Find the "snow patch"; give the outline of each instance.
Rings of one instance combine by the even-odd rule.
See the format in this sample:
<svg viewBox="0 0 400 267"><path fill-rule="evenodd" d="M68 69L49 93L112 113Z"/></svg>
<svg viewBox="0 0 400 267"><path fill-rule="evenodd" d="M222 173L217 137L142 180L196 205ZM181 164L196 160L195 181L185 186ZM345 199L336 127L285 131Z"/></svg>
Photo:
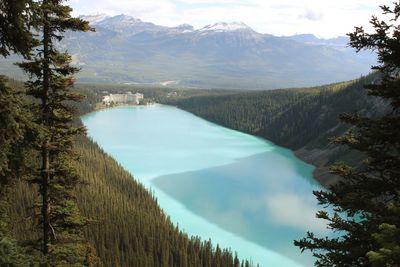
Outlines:
<svg viewBox="0 0 400 267"><path fill-rule="evenodd" d="M144 24L140 19L136 19L130 16L124 15L122 14L120 15L105 19L101 21L100 21L99 25L110 26L121 28L123 28L131 26Z"/></svg>
<svg viewBox="0 0 400 267"><path fill-rule="evenodd" d="M98 23L104 20L109 18L110 17L105 14L97 14L93 15L83 15L78 17L80 18L87 21L91 24L93 25Z"/></svg>
<svg viewBox="0 0 400 267"><path fill-rule="evenodd" d="M241 22L234 22L228 23L224 22L221 22L210 25L207 25L198 31L202 32L206 32L210 31L215 32L228 32L242 30L246 30L251 29L245 23Z"/></svg>

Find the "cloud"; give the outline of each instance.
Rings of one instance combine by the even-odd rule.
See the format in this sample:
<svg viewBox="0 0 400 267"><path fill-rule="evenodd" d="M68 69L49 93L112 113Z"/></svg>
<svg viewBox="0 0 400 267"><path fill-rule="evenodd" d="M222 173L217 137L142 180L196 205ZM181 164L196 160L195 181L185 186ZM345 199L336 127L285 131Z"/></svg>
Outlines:
<svg viewBox="0 0 400 267"><path fill-rule="evenodd" d="M391 0L338 0L334 1L326 0L307 0L303 1L293 0L214 0L134 0L97 0L95 6L91 0L72 0L68 2L74 9L74 15L104 13L111 15L127 14L143 20L166 26L174 26L185 23L191 24L197 28L220 21L242 21L257 31L264 33L271 33L279 36L300 33L312 33L318 36L333 37L353 31L354 26L363 26L368 29L368 22L372 14L380 14L379 5L386 4L391 4Z"/></svg>
<svg viewBox="0 0 400 267"><path fill-rule="evenodd" d="M301 18L307 19L313 21L318 21L322 19L323 18L323 14L321 13L316 12L310 9L306 9L305 13L302 15L300 15L300 19Z"/></svg>
<svg viewBox="0 0 400 267"><path fill-rule="evenodd" d="M74 8L74 12L76 15L81 14L92 14L105 13L110 15L127 14L137 17L141 17L146 16L149 14L153 14L153 16L157 16L157 14L171 14L176 12L175 5L172 1L164 0L141 1L121 0L97 0L95 5L93 5L93 2L89 0L75 0L69 3Z"/></svg>
<svg viewBox="0 0 400 267"><path fill-rule="evenodd" d="M316 214L319 209L313 195L306 196L289 191L283 193L275 194L271 193L265 196L242 196L237 206L237 209L249 213L265 216L266 223L280 227L291 229L302 232L311 231L320 235L328 235L329 231L327 227L326 221L316 218Z"/></svg>
<svg viewBox="0 0 400 267"><path fill-rule="evenodd" d="M315 217L317 210L315 207L315 203L311 203L305 199L297 195L293 194L280 194L278 195L266 197L265 202L265 207L268 213L275 224L287 225L300 230L307 231L311 230L320 233L327 233L326 222Z"/></svg>

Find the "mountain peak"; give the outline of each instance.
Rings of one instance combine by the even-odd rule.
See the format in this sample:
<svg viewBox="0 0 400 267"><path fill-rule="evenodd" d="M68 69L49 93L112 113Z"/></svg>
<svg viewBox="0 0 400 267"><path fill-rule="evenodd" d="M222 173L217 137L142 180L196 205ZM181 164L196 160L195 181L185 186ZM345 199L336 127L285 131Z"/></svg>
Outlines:
<svg viewBox="0 0 400 267"><path fill-rule="evenodd" d="M194 27L192 25L188 24L185 23L185 24L178 25L176 28L184 30L194 30Z"/></svg>
<svg viewBox="0 0 400 267"><path fill-rule="evenodd" d="M93 24L95 27L99 27L103 28L122 34L126 34L133 35L145 31L151 31L158 30L162 26L157 26L152 23L144 22L131 16L122 14L115 16L111 17L107 17L104 19Z"/></svg>
<svg viewBox="0 0 400 267"><path fill-rule="evenodd" d="M242 22L229 22L231 23L223 22L219 22L211 25L207 25L198 31L206 32L208 31L217 32L229 32L236 31L251 30L251 28L244 23Z"/></svg>
<svg viewBox="0 0 400 267"><path fill-rule="evenodd" d="M129 26L134 25L138 23L142 23L141 19L136 19L128 15L122 14L115 16L111 16L111 17L105 14L96 14L92 15L83 15L78 17L84 20L89 21L90 24L95 25L111 24L115 25L124 26Z"/></svg>
<svg viewBox="0 0 400 267"><path fill-rule="evenodd" d="M109 18L109 16L105 14L95 14L91 15L83 15L79 16L79 18L89 22L91 24L95 24L100 22L104 20Z"/></svg>
<svg viewBox="0 0 400 267"><path fill-rule="evenodd" d="M175 31L179 33L190 33L195 31L193 26L189 24L182 24L168 29Z"/></svg>
<svg viewBox="0 0 400 267"><path fill-rule="evenodd" d="M110 18L108 18L108 22L111 23L119 24L121 26L128 26L143 22L139 19L136 19L128 15L122 14L121 14Z"/></svg>

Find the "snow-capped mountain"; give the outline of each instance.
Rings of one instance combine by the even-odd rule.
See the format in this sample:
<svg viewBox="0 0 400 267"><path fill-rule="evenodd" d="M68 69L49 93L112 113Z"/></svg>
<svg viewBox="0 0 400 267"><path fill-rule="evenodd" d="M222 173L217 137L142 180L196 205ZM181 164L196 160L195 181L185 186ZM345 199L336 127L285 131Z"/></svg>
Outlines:
<svg viewBox="0 0 400 267"><path fill-rule="evenodd" d="M150 31L159 30L165 27L157 26L153 23L143 22L142 20L134 18L133 17L121 14L117 16L111 17L104 16L100 17L96 20L91 22L91 25L96 28L102 28L113 31L121 33L130 34L135 34L142 31Z"/></svg>
<svg viewBox="0 0 400 267"><path fill-rule="evenodd" d="M195 31L194 27L192 25L186 24L182 24L176 27L173 28L176 29L184 33L192 32Z"/></svg>
<svg viewBox="0 0 400 267"><path fill-rule="evenodd" d="M109 18L109 16L105 14L97 14L93 15L83 15L78 17L89 22L92 26L97 24L97 23L102 21L108 18Z"/></svg>
<svg viewBox="0 0 400 267"><path fill-rule="evenodd" d="M258 33L242 22L223 22L207 25L199 29L187 24L171 27L161 26L125 15L110 17L105 15L81 16L97 29L95 33L68 33L63 45L73 54L78 63L85 66L80 76L81 81L92 82L108 82L135 83L139 82L180 81L181 85L187 86L223 88L258 88L262 89L282 87L294 87L315 85L357 78L362 74L368 73L371 65L375 63L372 55L356 55L355 51L345 47L346 37L327 40L323 40L311 35L299 35L288 37L277 37L272 35Z"/></svg>
<svg viewBox="0 0 400 267"><path fill-rule="evenodd" d="M143 22L141 19L136 19L130 16L122 14L117 16L111 17L104 14L97 14L95 15L83 15L79 17L83 19L89 21L92 26L99 26L110 29L119 29L132 27L151 26L156 26L155 24ZM246 30L253 31L249 26L242 22L219 22L211 25L207 25L197 31L204 32L208 31L213 32L226 32ZM195 31L194 26L187 24L183 24L176 27L171 27L171 28L159 26L156 28L164 28L164 30L169 30L180 29L183 31Z"/></svg>
<svg viewBox="0 0 400 267"><path fill-rule="evenodd" d="M242 22L233 22L229 23L225 22L219 22L211 25L207 25L198 31L202 32L206 32L210 31L215 32L228 32L239 31L248 30L253 31L251 28L244 23Z"/></svg>

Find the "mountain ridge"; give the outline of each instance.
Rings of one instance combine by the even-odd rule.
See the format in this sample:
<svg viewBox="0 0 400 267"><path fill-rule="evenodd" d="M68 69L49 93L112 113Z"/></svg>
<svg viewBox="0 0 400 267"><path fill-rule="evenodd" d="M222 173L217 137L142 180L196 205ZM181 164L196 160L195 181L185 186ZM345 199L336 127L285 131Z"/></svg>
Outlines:
<svg viewBox="0 0 400 267"><path fill-rule="evenodd" d="M177 87L235 89L268 89L311 86L353 79L369 72L370 66L375 63L375 58L368 54L356 54L354 50L345 47L346 38L332 39L319 39L313 35L282 37L259 33L242 22L219 22L196 29L191 25L185 24L172 27L161 26L125 15L111 16L100 15L80 17L89 21L96 30L96 33L68 33L62 44L71 53L79 66L85 66L78 77L80 82L111 83L161 83L165 81L177 81Z"/></svg>
<svg viewBox="0 0 400 267"><path fill-rule="evenodd" d="M66 32L64 40L58 45L61 51L67 50L72 56L73 63L82 69L78 76L78 82L87 83L126 84L163 84L167 81L174 81L174 87L218 89L239 89L260 90L282 88L307 87L355 79L368 73L371 65L376 65L376 57L369 53L357 53L346 45L348 38L320 39L312 35L301 35L282 37L258 33L243 23L216 23L207 25L200 29L195 29L192 25L186 24L170 27L161 26L125 15L111 16L98 14L91 16L80 16L92 23L97 32L86 33ZM17 79L24 79L13 63L17 60L10 58L3 63L1 70L4 74Z"/></svg>
<svg viewBox="0 0 400 267"><path fill-rule="evenodd" d="M122 19L126 21L139 22L149 24L167 29L189 28L193 31L198 31L202 32L211 30L220 31L224 31L224 26L227 31L244 30L249 30L261 35L270 36L274 35L267 33L261 33L256 31L245 23L241 21L220 21L205 25L202 27L197 29L193 26L187 23L182 24L175 26L165 26L159 25L149 22L145 22L139 18L135 18L129 15L124 14L120 14L115 16L110 16L106 14L96 14L92 15L80 15L79 18L87 21L93 26L99 26L107 24L108 21L117 19ZM349 39L345 36L339 36L331 38L320 38L311 33L305 34L298 34L286 36L279 36L285 38L299 40L297 41L312 43L316 40L325 41L324 43L332 43L333 41L339 44L345 44ZM134 22L131 26L136 24Z"/></svg>

